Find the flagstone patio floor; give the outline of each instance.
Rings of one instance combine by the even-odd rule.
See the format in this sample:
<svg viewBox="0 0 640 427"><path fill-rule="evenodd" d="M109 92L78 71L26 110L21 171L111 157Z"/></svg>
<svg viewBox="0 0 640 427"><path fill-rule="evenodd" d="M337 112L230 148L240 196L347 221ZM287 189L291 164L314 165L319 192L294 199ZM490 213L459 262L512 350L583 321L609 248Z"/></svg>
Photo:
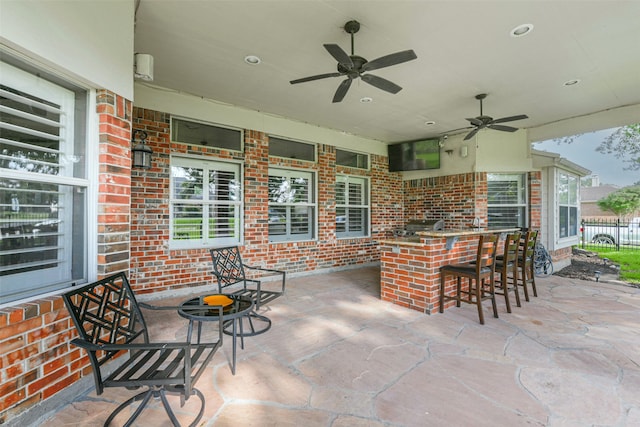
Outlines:
<svg viewBox="0 0 640 427"><path fill-rule="evenodd" d="M507 314L502 296L497 297L500 318L493 318L487 301L485 325L480 325L474 305L448 309L444 314L426 315L379 300L379 268L368 267L288 279L286 294L259 310L274 322L268 333L245 339L245 349L238 348L237 374L230 374L231 342L229 336L196 386L206 397L206 409L200 426L329 426L333 427L438 426L640 426L640 289L622 284L584 281L554 276L537 279L538 296ZM50 426L101 426L113 408L136 392L110 388L98 397L92 389L79 393L40 425ZM185 340L188 322L173 313L144 311L154 340ZM139 426L164 426L171 425L159 402L153 402L135 424ZM197 410L197 399L189 399L184 407L172 400L181 422L188 426ZM185 300L185 296L160 302L168 305Z"/></svg>

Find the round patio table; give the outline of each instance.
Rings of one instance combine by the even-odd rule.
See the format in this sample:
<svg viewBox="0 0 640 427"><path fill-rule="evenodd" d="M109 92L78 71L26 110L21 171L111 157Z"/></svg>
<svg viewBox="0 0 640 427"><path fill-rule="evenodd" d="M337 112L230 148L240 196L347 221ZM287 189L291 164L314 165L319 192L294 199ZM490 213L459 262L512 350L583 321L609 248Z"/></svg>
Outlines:
<svg viewBox="0 0 640 427"><path fill-rule="evenodd" d="M203 301L203 297L197 297L189 299L183 302L178 310L179 315L189 320L187 336L188 342L191 342L194 322L198 323L198 331L197 342L200 342L202 326L202 322L219 321L223 322L223 329L227 334L227 326L231 323L232 349L232 358L231 371L235 376L236 354L236 345L237 337L240 336L242 349L244 347L243 338L245 334L243 334L242 317L249 315L254 307L254 303L251 299L244 297L232 295L224 295L233 301L222 308L222 314L221 319L219 313L219 306L207 306Z"/></svg>

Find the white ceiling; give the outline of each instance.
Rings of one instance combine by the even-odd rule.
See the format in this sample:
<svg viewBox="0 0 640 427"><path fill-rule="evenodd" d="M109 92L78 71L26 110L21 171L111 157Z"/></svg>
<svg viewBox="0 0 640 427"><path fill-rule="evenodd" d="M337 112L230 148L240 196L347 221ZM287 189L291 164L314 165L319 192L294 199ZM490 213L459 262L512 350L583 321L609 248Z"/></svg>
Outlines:
<svg viewBox="0 0 640 427"><path fill-rule="evenodd" d="M508 125L530 129L529 138L533 140L640 122L640 1L372 1L278 0L244 1L141 0L137 8L134 51L154 55L154 84L238 106L387 142L395 142L437 136L452 129L468 126L466 119L479 115L478 93L488 93L483 112L495 118L526 113L530 118ZM342 78L331 78L293 85L289 80L336 71L336 62L322 46L333 42L350 54L350 36L342 28L352 18L362 23L355 37L355 53L370 60L398 51L413 49L418 59L371 72L404 87L395 96L356 79L341 104L330 102ZM535 25L532 33L518 39L510 36L511 29L526 22ZM242 61L247 54L261 57L261 64L252 66ZM579 78L580 84L566 87L563 82ZM362 97L374 98L369 104L359 102ZM425 121L435 121L437 125L425 126Z"/></svg>

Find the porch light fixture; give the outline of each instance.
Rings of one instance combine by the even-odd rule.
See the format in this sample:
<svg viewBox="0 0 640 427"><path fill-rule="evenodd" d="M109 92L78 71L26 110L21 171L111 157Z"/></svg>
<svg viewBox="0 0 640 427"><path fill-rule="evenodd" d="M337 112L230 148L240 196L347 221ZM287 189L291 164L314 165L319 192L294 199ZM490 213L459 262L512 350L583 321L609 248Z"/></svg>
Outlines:
<svg viewBox="0 0 640 427"><path fill-rule="evenodd" d="M571 79L573 80L569 80L563 83L563 86L572 86L577 84L580 83L580 79Z"/></svg>
<svg viewBox="0 0 640 427"><path fill-rule="evenodd" d="M132 151L133 164L131 165L135 168L142 168L147 169L151 168L152 149L144 144L146 143L147 133L141 130L134 130L133 133L132 142L131 140L133 146ZM136 143L136 135L140 136L139 137L139 141L140 142Z"/></svg>
<svg viewBox="0 0 640 427"><path fill-rule="evenodd" d="M363 103L369 103L373 102L373 98L369 97L364 97L360 99L360 102Z"/></svg>

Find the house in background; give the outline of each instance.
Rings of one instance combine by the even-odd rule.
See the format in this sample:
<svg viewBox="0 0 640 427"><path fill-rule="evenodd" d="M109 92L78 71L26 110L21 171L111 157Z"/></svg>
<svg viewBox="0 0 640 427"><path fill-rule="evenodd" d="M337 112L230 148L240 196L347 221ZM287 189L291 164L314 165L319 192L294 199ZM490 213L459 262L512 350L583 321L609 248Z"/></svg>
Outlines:
<svg viewBox="0 0 640 427"><path fill-rule="evenodd" d="M582 187L581 199L582 219L587 220L614 220L618 217L612 212L603 210L598 206L597 201L620 189L619 186L608 184L603 185L589 186Z"/></svg>
<svg viewBox="0 0 640 427"><path fill-rule="evenodd" d="M285 79L266 79L254 68L237 68L230 59L254 44L239 46L216 64L248 77L236 88L199 61L222 50L223 38L235 42L251 30L256 44L289 24L307 26L303 20L280 21L265 32L263 13L242 11L222 17L215 26L207 18L206 32L235 22L243 27L240 35L229 31L215 43L180 43L181 32L173 32L171 43L158 43L157 49L174 46L172 57L157 57L157 64L189 76L190 88L174 89L169 82L163 85L134 80L134 45L153 39L133 32L166 16L179 21L175 15L157 12L173 2L98 1L94 2L3 1L0 25L3 125L2 156L0 165L2 270L0 318L0 421L27 425L62 400L92 386L85 354L69 344L73 330L59 294L69 287L126 270L137 294L177 293L211 283L208 247L238 243L247 261L301 275L378 263L378 241L415 218L444 219L448 228L467 227L478 217L483 226L514 226L541 229L541 238L560 263L576 236L580 167L530 150L531 142L598 126L609 127L637 117L640 100L602 109L564 114L555 109L550 121L512 132L484 130L465 141L466 132L451 135L442 145L439 169L390 173L387 144L407 138L408 123L418 119L420 135L426 135L425 117L459 102L455 90L478 92L486 86L506 90L505 103L524 98L529 105L545 104L540 115L560 106L539 97L540 87L521 83L520 74L512 74L519 89L510 91L496 75L496 63L462 58L465 66L439 71L427 60L431 73L397 69L399 81L429 81L455 74L455 86L431 89L441 100L430 104L430 91L420 91L413 112L403 110L410 102L405 98L383 98L387 102L324 105L313 113L321 117L331 106L337 122L348 130L290 117L315 102L313 85L286 99L277 115L262 107L272 98L278 98L292 87ZM302 14L328 9L325 25L331 29L352 12L321 2L304 2ZM250 88L248 105L237 105L199 93L211 84L234 94ZM131 148L142 140L154 152L150 169L131 168ZM399 124L383 138L371 137L383 116ZM180 16L190 27L202 16L178 1ZM622 50L632 72L617 68L616 82L626 81L620 73L636 76L631 47ZM203 8L243 8L242 2L194 2ZM511 54L501 58L525 58L521 45L515 47L505 30ZM438 127L457 122L471 113L448 110L451 117ZM200 50L187 61L176 60L188 46ZM284 2L266 2L264 13L275 14ZM529 62L514 61L519 70L544 62L530 58ZM273 63L262 69L280 75L285 68ZM296 68L312 61L303 55L294 59ZM600 100L603 94L589 92L578 98ZM458 73L471 67L474 75L461 80ZM290 37L292 50L305 37ZM384 2L376 2L361 13L370 13ZM617 100L633 91L620 87ZM560 119L580 116L568 125ZM481 65L489 71L478 78ZM635 16L632 10L617 16Z"/></svg>

